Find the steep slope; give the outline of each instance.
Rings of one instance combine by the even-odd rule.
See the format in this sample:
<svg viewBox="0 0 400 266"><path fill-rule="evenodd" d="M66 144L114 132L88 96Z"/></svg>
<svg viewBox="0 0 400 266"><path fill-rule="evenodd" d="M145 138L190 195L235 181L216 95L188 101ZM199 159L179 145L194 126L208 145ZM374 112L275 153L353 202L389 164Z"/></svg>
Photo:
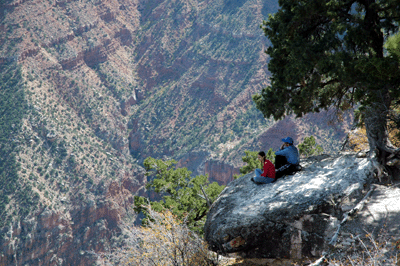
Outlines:
<svg viewBox="0 0 400 266"><path fill-rule="evenodd" d="M351 117L347 116L333 128L329 123L335 115L324 113L320 115L308 116L304 119L296 121L293 117L286 119L284 124L291 120L291 127L279 127L280 134L276 134L272 137L269 130L276 122L264 119L259 111L255 109L251 99L252 95L268 83L267 57L264 51L269 43L259 30L260 22L277 9L277 3L272 1L148 1L140 4L142 29L146 31L137 36L137 54L135 60L138 64L138 73L142 88L146 93L145 101L131 114L130 150L133 156L141 160L149 156L157 156L166 155L181 159L181 166L186 166L196 173L208 173L212 178L227 181L232 180L221 177L228 167L235 173L242 164L241 158L244 154L244 150L275 149L279 147L282 136L293 135L298 143L307 135L314 134L328 152L337 150L338 144L351 123ZM318 125L312 129L308 126L310 123ZM206 164L220 166L207 168ZM191 156L195 157L194 161L187 161ZM203 158L199 159L199 154L203 154Z"/></svg>
<svg viewBox="0 0 400 266"><path fill-rule="evenodd" d="M269 43L259 28L262 19L277 8L277 1L243 0L239 1L161 0L87 0L77 1L1 0L0 5L0 39L1 121L0 142L1 151L0 168L1 185L0 210L1 214L0 265L20 264L51 265L66 264L89 265L98 259L93 253L105 251L124 244L123 223L133 223L136 217L131 208L134 194L147 195L144 186L147 180L139 163L148 156L161 157L165 155L180 160L180 164L200 173L209 173L211 178L221 183L228 183L240 165L244 149L261 149L267 145L268 131L280 125L271 120L265 120L252 104L251 95L268 83L267 56L263 52ZM296 135L298 141L309 132L307 119L299 121L289 118L279 123L289 124L284 133ZM328 134L329 128L322 128L317 137L327 134L329 143L336 143L348 125L346 120L337 130ZM321 115L311 122L325 121L327 116ZM271 145L277 148L281 135L275 134L278 142Z"/></svg>
<svg viewBox="0 0 400 266"><path fill-rule="evenodd" d="M229 7L222 1L183 2L161 1L157 4L152 2L152 7L144 6L141 22L146 28L146 32L138 38L138 72L146 92L150 94L147 101L132 117L138 127L131 136L131 150L134 156L143 158L158 153L178 156L202 145L215 146L225 138L232 139L239 137L229 132L238 115L247 111L251 105L251 95L255 93L267 79L266 63L267 59L263 51L267 44L258 27L263 18L261 10L263 5L254 1L240 1ZM262 119L258 117L256 121L261 123Z"/></svg>
<svg viewBox="0 0 400 266"><path fill-rule="evenodd" d="M1 59L2 93L8 100L2 122L7 131L2 132L1 145L7 147L6 152L2 153L2 165L7 166L1 168L2 185L1 214L1 252L0 265L20 264L47 265L89 265L98 259L91 252L108 251L114 245L119 245L123 239L121 228L122 219L136 219L130 207L133 202L133 193L140 194L140 189L145 182L142 171L129 154L126 125L127 121L122 114L120 105L126 99L135 98L133 62L131 49L132 35L139 25L135 5L130 1L125 9L124 2L110 1L82 2L76 1L3 1L1 8Z"/></svg>

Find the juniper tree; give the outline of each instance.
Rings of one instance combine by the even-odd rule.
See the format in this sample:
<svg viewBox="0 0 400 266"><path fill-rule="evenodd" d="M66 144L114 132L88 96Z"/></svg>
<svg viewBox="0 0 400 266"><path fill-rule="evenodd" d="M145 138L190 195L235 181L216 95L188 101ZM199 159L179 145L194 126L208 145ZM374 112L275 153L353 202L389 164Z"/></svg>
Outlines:
<svg viewBox="0 0 400 266"><path fill-rule="evenodd" d="M318 155L322 153L323 152L323 148L319 145L317 144L315 139L314 136L308 136L310 137L305 137L303 142L298 145L300 155L304 155L306 157L314 155Z"/></svg>
<svg viewBox="0 0 400 266"><path fill-rule="evenodd" d="M225 186L219 186L217 182L210 183L207 175L200 175L193 177L190 175L193 173L186 168L180 168L176 167L177 161L173 160L162 160L149 157L144 160L144 165L146 170L146 174L150 179L146 186L146 189L153 190L163 198L159 201L155 200L151 201L143 197L135 196L135 211L142 212L147 216L146 208L149 203L151 208L157 212L161 212L167 209L171 210L179 219L186 221L190 229L198 233L202 234L203 226L208 209L212 203L218 196ZM148 218L143 220L146 225Z"/></svg>
<svg viewBox="0 0 400 266"><path fill-rule="evenodd" d="M378 156L378 161L384 165L389 154L399 152L391 144L388 138L387 120L392 104L399 100L400 92L399 88L400 80L399 55L395 53L387 53L384 42L398 31L400 19L400 6L397 0L348 0L308 1L279 0L280 9L261 24L261 28L272 43L266 52L270 57L268 68L271 73L271 84L253 97L257 107L265 116L280 119L289 114L294 114L298 117L310 112L316 112L333 107L343 110L358 105L360 117L365 124L371 153Z"/></svg>

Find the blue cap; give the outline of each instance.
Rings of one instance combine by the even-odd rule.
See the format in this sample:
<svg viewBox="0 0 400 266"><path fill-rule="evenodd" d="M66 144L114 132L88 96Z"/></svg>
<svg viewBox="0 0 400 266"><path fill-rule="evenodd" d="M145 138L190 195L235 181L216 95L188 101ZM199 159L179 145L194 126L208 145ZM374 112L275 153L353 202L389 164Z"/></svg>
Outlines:
<svg viewBox="0 0 400 266"><path fill-rule="evenodd" d="M286 143L293 144L293 139L291 137L287 137L281 140Z"/></svg>

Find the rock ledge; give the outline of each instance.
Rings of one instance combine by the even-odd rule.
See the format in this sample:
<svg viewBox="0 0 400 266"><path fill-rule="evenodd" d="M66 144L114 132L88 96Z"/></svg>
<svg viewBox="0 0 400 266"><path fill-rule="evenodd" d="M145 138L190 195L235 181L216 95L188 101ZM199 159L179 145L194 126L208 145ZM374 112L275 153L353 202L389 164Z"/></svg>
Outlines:
<svg viewBox="0 0 400 266"><path fill-rule="evenodd" d="M250 179L254 173L249 174L231 182L224 190L210 208L205 226L205 238L212 250L225 253L238 253L243 257L298 259L306 257L320 257L328 241L334 234L343 213L354 207L362 198L374 172L374 168L368 158L359 158L354 154L347 153L333 156L323 155L309 158L301 163L304 169L292 176L288 176L272 184L256 185Z"/></svg>

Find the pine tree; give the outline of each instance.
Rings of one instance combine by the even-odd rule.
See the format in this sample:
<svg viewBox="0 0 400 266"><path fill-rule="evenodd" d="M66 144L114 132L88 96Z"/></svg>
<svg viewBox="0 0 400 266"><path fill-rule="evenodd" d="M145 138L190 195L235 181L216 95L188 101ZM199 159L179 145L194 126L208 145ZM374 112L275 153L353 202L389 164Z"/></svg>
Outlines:
<svg viewBox="0 0 400 266"><path fill-rule="evenodd" d="M388 140L387 120L392 104L400 99L400 70L398 57L395 52L387 53L385 47L385 41L397 32L400 20L400 6L397 0L376 1L372 0L328 1L302 1L281 0L278 12L270 16L261 26L272 45L266 51L270 58L268 68L272 75L271 84L253 97L258 109L262 111L265 117L280 119L293 112L298 117L310 112L315 112L335 106L340 111L359 105L359 117L365 125L372 155L377 155L378 162L384 165L389 155L399 151Z"/></svg>
<svg viewBox="0 0 400 266"><path fill-rule="evenodd" d="M310 137L305 137L303 142L298 145L300 155L304 155L306 157L314 155L318 155L322 153L323 152L323 148L319 145L317 144L315 139L314 136L308 136Z"/></svg>
<svg viewBox="0 0 400 266"><path fill-rule="evenodd" d="M203 226L208 209L213 201L216 199L224 187L215 182L209 184L208 176L202 175L192 177L190 171L186 168L179 168L175 167L177 163L175 160L162 160L149 157L144 160L144 165L146 169L146 175L150 177L151 181L146 186L147 189L153 190L161 196L163 200L157 201L151 201L147 198L135 196L135 211L146 213L147 207L150 203L152 209L158 212L161 212L167 209L171 210L179 219L186 221L190 229L202 235ZM145 225L149 218L143 220Z"/></svg>

